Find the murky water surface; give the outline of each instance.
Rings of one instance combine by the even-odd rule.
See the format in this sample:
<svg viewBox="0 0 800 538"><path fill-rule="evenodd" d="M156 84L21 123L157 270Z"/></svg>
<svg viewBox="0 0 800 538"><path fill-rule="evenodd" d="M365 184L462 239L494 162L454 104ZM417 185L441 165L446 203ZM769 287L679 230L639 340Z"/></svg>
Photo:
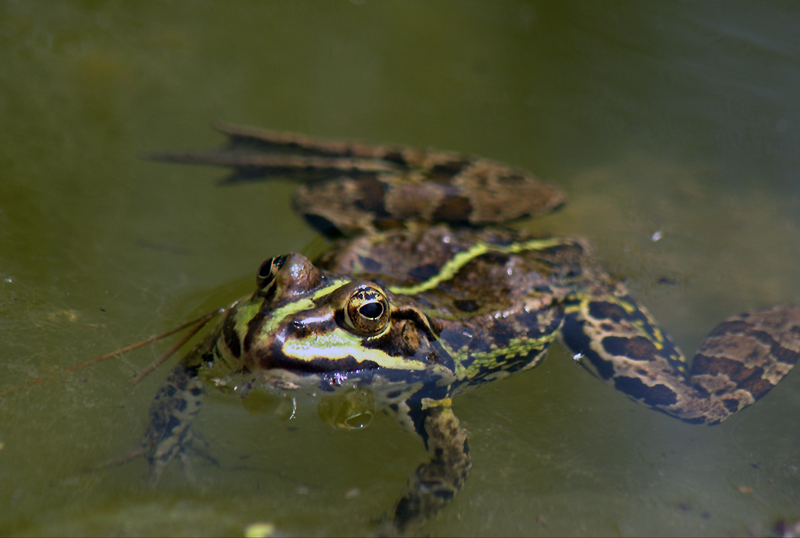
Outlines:
<svg viewBox="0 0 800 538"><path fill-rule="evenodd" d="M309 133L462 150L524 166L564 186L571 198L563 212L526 226L541 233L581 235L593 241L600 256L689 352L720 319L743 309L800 301L800 100L800 5L796 2L371 2L7 2L0 7L0 391L149 336L248 292L261 259L307 248L316 235L289 211L290 184L214 185L220 171L149 163L138 158L145 151L204 147L222 142L209 126L217 119ZM360 433L337 432L320 423L311 404L289 422L276 415L249 415L237 401L213 397L196 426L220 464L194 459L195 485L174 465L153 491L146 488L144 461L96 472L86 470L135 447L147 422L148 405L167 368L134 387L129 378L169 345L158 346L75 372L0 399L0 534L240 534L252 522L271 522L278 534L365 534L396 498L424 454L421 445L384 416ZM455 409L470 433L474 467L464 492L423 531L434 535L764 534L780 519L800 519L800 375L794 374L754 407L715 428L689 426L636 405L575 366L565 351L555 348L542 367L462 396Z"/></svg>

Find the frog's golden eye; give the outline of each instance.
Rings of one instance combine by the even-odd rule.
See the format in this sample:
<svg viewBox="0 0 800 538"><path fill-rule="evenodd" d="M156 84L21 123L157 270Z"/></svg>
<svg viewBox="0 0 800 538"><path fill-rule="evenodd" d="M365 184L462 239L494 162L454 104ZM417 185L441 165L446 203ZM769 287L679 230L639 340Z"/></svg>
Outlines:
<svg viewBox="0 0 800 538"><path fill-rule="evenodd" d="M278 272L283 266L288 256L284 255L271 258L262 263L257 274L257 285L261 294L265 293L272 283L273 283Z"/></svg>
<svg viewBox="0 0 800 538"><path fill-rule="evenodd" d="M365 336L374 336L384 330L389 324L390 313L388 300L381 290L374 287L362 287L352 293L344 310L344 316L347 327L354 333Z"/></svg>

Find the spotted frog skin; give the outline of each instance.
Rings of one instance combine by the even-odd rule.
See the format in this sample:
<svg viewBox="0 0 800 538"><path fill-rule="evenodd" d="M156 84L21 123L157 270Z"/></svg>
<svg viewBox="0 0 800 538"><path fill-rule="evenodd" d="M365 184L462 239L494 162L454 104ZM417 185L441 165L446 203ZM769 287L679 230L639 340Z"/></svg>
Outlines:
<svg viewBox="0 0 800 538"><path fill-rule="evenodd" d="M452 500L464 484L471 466L466 433L453 413L452 398L471 388L538 365L557 338L580 359L580 364L636 401L690 423L715 424L761 398L791 370L800 353L800 308L777 306L730 317L707 335L690 365L668 335L616 280L595 263L590 246L582 239L534 237L502 227L503 222L547 213L565 202L563 192L524 171L491 161L453 153L320 140L299 135L220 125L231 144L215 151L155 155L160 160L221 165L234 170L228 181L278 177L301 181L294 198L295 209L314 227L334 241L330 249L313 262L297 252L270 258L259 268L255 292L231 304L216 328L179 363L155 398L141 449L149 461L153 483L171 459L185 459L193 440L191 423L200 408L202 394L210 387L265 390L280 395L307 393L337 395L333 422L342 427L360 427L374 411L384 410L421 438L428 455L385 520L382 532L409 533Z"/></svg>

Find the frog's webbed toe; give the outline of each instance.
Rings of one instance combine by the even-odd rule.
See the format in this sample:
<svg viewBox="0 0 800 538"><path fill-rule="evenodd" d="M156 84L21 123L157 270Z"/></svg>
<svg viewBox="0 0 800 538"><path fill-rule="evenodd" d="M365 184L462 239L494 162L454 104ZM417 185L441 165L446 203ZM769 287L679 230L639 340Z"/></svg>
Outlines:
<svg viewBox="0 0 800 538"><path fill-rule="evenodd" d="M752 311L730 317L717 326L703 341L693 360L689 375L690 384L716 406L719 421L753 403L765 395L792 369L800 356L800 307L788 306L776 306L762 310Z"/></svg>

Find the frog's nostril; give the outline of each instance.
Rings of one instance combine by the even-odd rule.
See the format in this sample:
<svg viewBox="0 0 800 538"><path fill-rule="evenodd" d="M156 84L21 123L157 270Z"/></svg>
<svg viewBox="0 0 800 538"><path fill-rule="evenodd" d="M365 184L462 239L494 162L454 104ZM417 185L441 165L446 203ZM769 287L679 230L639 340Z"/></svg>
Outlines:
<svg viewBox="0 0 800 538"><path fill-rule="evenodd" d="M290 331L294 337L304 337L309 334L309 330L308 326L299 320L295 320L290 323Z"/></svg>

